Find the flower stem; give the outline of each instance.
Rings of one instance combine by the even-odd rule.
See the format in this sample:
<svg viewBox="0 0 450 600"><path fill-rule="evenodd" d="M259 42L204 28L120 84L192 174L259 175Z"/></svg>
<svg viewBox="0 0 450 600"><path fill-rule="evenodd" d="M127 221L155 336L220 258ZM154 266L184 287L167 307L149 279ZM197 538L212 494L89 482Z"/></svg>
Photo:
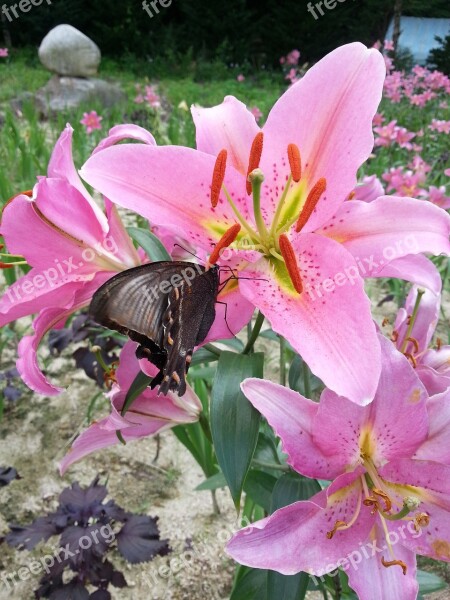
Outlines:
<svg viewBox="0 0 450 600"><path fill-rule="evenodd" d="M280 384L284 386L286 386L286 343L285 339L281 336L279 336L280 350Z"/></svg>
<svg viewBox="0 0 450 600"><path fill-rule="evenodd" d="M426 291L422 289L418 289L417 296L413 311L411 316L409 322L406 334L400 351L403 353L405 352L409 342L409 337L410 339L417 317L418 311L422 297Z"/></svg>
<svg viewBox="0 0 450 600"><path fill-rule="evenodd" d="M255 324L249 337L248 343L247 344L243 351L243 354L250 354L253 350L254 345L258 337L265 319L264 315L259 311L256 318Z"/></svg>
<svg viewBox="0 0 450 600"><path fill-rule="evenodd" d="M204 349L208 350L211 354L213 354L218 357L220 357L222 352L221 350L212 344L210 343L208 343L204 345Z"/></svg>

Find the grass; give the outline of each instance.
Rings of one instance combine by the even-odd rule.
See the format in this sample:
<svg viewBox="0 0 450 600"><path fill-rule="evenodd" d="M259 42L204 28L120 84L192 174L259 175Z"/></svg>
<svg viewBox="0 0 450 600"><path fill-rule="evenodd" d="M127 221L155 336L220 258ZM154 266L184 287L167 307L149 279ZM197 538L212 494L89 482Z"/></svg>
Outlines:
<svg viewBox="0 0 450 600"><path fill-rule="evenodd" d="M38 175L45 174L53 145L66 123L70 122L75 129L74 144L75 163L80 167L96 144L113 125L125 122L137 123L151 130L159 144L175 143L195 146L195 131L190 115L178 107L182 102L189 106L194 103L209 107L219 103L229 94L238 96L249 106L257 105L265 116L284 87L282 74L274 75L263 72L242 83L237 82L235 71L229 70L225 78L207 81L201 81L192 74L166 76L151 82L157 84L159 93L164 97L163 112L157 114L150 109L134 103L136 95L136 84L150 83L148 62L135 63L132 69L111 60L104 60L99 76L108 80L119 81L127 95L128 101L107 111L94 102L73 111L68 111L45 123L41 123L32 105L25 103L20 107L21 115L10 108L10 102L25 92L34 93L48 81L51 75L39 62L38 58L28 50L11 56L6 63L0 63L0 76L2 83L0 90L0 112L4 113L5 122L0 129L0 206L16 192L32 188ZM88 136L79 122L84 111L96 110L103 118L103 129Z"/></svg>

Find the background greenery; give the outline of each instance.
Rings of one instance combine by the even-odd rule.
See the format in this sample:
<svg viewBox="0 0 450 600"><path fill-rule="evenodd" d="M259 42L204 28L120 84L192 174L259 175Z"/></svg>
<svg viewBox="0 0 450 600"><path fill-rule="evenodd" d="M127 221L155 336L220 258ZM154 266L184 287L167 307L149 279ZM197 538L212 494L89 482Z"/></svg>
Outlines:
<svg viewBox="0 0 450 600"><path fill-rule="evenodd" d="M14 46L39 45L44 33L59 23L69 23L83 31L99 45L106 56L123 57L132 55L153 60L158 69L159 59L164 58L165 69L170 62L174 68L188 56L197 59L217 59L226 64L235 63L252 66L275 66L279 58L294 48L300 48L304 60L315 61L340 44L356 40L370 45L383 38L394 11L395 0L345 0L332 11L333 18L322 17L316 20L307 10L308 0L286 0L282 2L267 0L173 0L169 8L160 8L160 14L151 19L143 10L141 0L122 0L118 2L93 2L89 0L54 0L50 6L45 2L9 23L5 19L3 24L7 26ZM403 15L450 18L450 3L446 0L403 0ZM7 7L15 4L14 0L6 0Z"/></svg>

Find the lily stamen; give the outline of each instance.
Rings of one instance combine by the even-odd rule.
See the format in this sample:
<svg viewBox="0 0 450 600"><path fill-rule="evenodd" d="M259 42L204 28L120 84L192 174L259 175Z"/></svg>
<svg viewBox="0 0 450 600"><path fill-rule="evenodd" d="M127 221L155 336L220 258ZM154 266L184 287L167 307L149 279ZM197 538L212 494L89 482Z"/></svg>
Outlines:
<svg viewBox="0 0 450 600"><path fill-rule="evenodd" d="M211 204L213 208L216 208L219 200L220 194L224 181L226 169L227 161L227 150L223 148L219 153L217 157L213 173L211 188Z"/></svg>
<svg viewBox="0 0 450 600"><path fill-rule="evenodd" d="M304 206L300 213L296 226L296 232L299 233L306 224L311 216L318 202L323 194L326 190L327 184L325 178L320 178L310 191Z"/></svg>
<svg viewBox="0 0 450 600"><path fill-rule="evenodd" d="M281 234L279 238L279 243L280 251L286 265L290 278L295 289L300 295L303 291L303 285L301 277L294 250L286 234Z"/></svg>
<svg viewBox="0 0 450 600"><path fill-rule="evenodd" d="M236 239L238 235L241 230L241 226L238 224L234 224L225 232L217 243L215 247L208 260L208 265L213 266L217 261L220 257L220 254L223 249L231 245Z"/></svg>
<svg viewBox="0 0 450 600"><path fill-rule="evenodd" d="M419 344L417 340L413 337L409 336L411 337L406 338L406 340L412 343L414 347L414 351L416 354L419 353Z"/></svg>
<svg viewBox="0 0 450 600"><path fill-rule="evenodd" d="M297 183L300 181L302 172L301 161L301 157L299 149L296 144L288 144L288 158L292 175L293 181Z"/></svg>
<svg viewBox="0 0 450 600"><path fill-rule="evenodd" d="M385 561L384 557L382 557L381 560L382 565L387 568L393 566L400 566L402 569L404 575L408 574L407 573L407 565L402 561L397 559L389 561Z"/></svg>
<svg viewBox="0 0 450 600"><path fill-rule="evenodd" d="M259 167L263 149L264 140L264 136L263 132L259 132L255 137L253 141L251 149L247 174L246 190L249 196L252 192L252 184L248 179L248 175L253 171Z"/></svg>

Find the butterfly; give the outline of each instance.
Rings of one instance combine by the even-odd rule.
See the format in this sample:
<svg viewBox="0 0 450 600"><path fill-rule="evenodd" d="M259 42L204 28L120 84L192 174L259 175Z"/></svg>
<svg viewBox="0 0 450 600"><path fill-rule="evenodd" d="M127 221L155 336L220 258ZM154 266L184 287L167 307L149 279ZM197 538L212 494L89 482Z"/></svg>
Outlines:
<svg viewBox="0 0 450 600"><path fill-rule="evenodd" d="M179 261L161 261L143 265L123 271L110 279L95 292L89 308L90 317L97 323L126 335L139 344L136 354L138 358L146 358L160 370L151 383L152 388L160 385L158 394L166 394L170 391L176 391L180 397L186 392L186 375L190 365L194 348L205 339L215 319L215 307L220 285L219 267L215 266L205 267L195 263Z"/></svg>

